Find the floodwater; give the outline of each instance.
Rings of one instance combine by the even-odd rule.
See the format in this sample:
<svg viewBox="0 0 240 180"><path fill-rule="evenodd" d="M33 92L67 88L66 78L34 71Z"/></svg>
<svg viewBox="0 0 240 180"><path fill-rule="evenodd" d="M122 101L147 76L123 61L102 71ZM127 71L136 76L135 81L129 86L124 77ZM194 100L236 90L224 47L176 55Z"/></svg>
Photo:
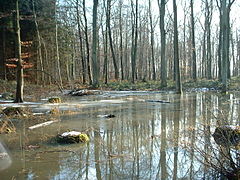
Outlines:
<svg viewBox="0 0 240 180"><path fill-rule="evenodd" d="M27 121L21 121L16 134L1 135L1 140L11 161L10 167L0 171L0 179L6 180L11 179L43 179L62 180L87 179L91 180L98 179L137 179L148 180L157 179L219 179L219 174L209 166L209 159L219 165L217 147L211 135L218 124L239 125L240 96L237 92L226 95L215 92L204 92L200 91L185 93L181 96L173 93L159 92L105 92L101 95L66 98L64 103L55 105L47 104L38 104L31 106L35 112L42 112L54 107L66 112L53 117L57 122L45 127L29 130ZM61 145L51 142L52 137L68 130L75 130L88 133L90 137L90 142L85 144L77 144ZM103 118L98 115L115 114L116 118Z"/></svg>

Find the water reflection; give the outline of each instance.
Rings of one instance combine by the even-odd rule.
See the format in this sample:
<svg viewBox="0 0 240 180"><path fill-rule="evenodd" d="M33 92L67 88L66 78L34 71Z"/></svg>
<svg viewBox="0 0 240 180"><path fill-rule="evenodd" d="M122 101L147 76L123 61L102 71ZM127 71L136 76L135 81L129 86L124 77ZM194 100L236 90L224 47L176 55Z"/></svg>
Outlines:
<svg viewBox="0 0 240 180"><path fill-rule="evenodd" d="M13 165L6 170L0 172L1 178L6 179L16 178L23 179L99 179L203 179L217 179L218 174L210 168L209 160L207 156L203 156L203 152L211 157L215 156L222 160L221 153L218 151L213 152L213 148L217 151L218 147L214 142L210 135L217 124L239 124L239 106L235 100L240 97L236 94L227 96L206 92L201 92L196 94L192 93L182 95L155 93L135 96L131 94L127 96L121 95L112 97L111 102L119 102L114 104L106 103L99 96L97 99L102 102L94 106L90 102L91 106L84 106L78 114L60 116L61 121L48 127L37 129L33 131L27 131L24 122L22 125L22 129L19 133L19 142L13 141L6 136L2 137L10 148L13 155ZM78 144L63 146L50 144L46 143L46 139L68 129L84 130L89 129L91 140L89 144L82 145ZM115 114L117 118L107 119L96 117L100 114ZM25 147L34 143L40 145L40 149L32 150L27 149ZM144 101L148 99L170 101L171 103L148 102ZM81 103L81 98L76 98L73 103Z"/></svg>

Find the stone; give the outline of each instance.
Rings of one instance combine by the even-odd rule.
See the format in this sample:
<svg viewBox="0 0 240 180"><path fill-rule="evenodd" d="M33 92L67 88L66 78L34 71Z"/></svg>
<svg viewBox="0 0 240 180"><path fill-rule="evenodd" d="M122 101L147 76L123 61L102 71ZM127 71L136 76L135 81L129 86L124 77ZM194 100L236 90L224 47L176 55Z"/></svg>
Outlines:
<svg viewBox="0 0 240 180"><path fill-rule="evenodd" d="M90 139L89 139L88 135L77 131L68 131L70 132L65 132L57 136L57 142L60 143L66 144L77 143L84 143L89 142Z"/></svg>
<svg viewBox="0 0 240 180"><path fill-rule="evenodd" d="M51 103L61 103L62 102L60 97L52 97L48 99L48 102Z"/></svg>

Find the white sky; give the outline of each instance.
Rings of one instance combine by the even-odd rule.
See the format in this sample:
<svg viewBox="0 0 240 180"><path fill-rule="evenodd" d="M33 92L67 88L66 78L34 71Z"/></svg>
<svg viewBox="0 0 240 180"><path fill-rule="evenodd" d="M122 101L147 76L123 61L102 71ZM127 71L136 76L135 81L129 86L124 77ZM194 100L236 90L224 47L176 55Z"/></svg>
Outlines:
<svg viewBox="0 0 240 180"><path fill-rule="evenodd" d="M196 25L195 23L196 30L196 34L201 33L202 29L200 23L200 21L203 26L204 24L204 12L202 12L202 6L201 0L194 0L194 11L195 19ZM235 0L234 4L232 5L230 17L231 18L231 22L233 26L233 31L236 31L237 28L240 32L240 14L239 16L240 10L240 0ZM184 2L188 3L185 5L189 8L190 5L190 0L177 0L178 16L178 24L180 27L183 23L184 12L183 8ZM216 0L213 0L214 6L213 16L212 23L212 33L215 34L216 30L217 27L218 29L219 18L219 14L218 10L216 6ZM159 16L159 12L157 0L152 0L151 3L152 1L153 16L157 17ZM91 17L93 0L86 0L87 5L89 10L89 18L92 18ZM172 6L172 0L168 0L166 11L168 11L168 12L172 14L173 13ZM139 0L139 4L146 4L147 7L148 5L148 0ZM130 0L123 0L124 4L130 4ZM159 34L159 26L156 26L156 34ZM111 1L116 2L116 6L118 5L118 1L117 0L113 0ZM189 9L189 13L187 15L187 20L190 16L190 9ZM100 4L103 0L99 0ZM89 19L89 23L91 23L91 20ZM166 13L165 17L167 17L167 12Z"/></svg>

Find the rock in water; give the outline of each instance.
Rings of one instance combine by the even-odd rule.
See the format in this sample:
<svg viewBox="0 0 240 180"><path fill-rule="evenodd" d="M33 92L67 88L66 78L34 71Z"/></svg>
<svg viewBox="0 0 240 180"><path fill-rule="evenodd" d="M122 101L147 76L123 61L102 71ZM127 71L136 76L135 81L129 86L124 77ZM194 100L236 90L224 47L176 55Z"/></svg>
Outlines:
<svg viewBox="0 0 240 180"><path fill-rule="evenodd" d="M57 141L60 143L68 144L75 143L84 143L89 141L90 140L87 134L82 133L77 131L68 131L70 132L65 132L59 135L58 134Z"/></svg>
<svg viewBox="0 0 240 180"><path fill-rule="evenodd" d="M75 89L77 90L71 90L73 91L69 92L70 95L75 96L81 96L92 95L96 94L92 91L88 90Z"/></svg>
<svg viewBox="0 0 240 180"><path fill-rule="evenodd" d="M51 103L61 103L61 101L62 103L61 98L57 97L52 97L48 99L48 102Z"/></svg>
<svg viewBox="0 0 240 180"><path fill-rule="evenodd" d="M104 115L99 115L96 117L105 118L112 118L117 117L115 115L111 114L108 114Z"/></svg>
<svg viewBox="0 0 240 180"><path fill-rule="evenodd" d="M238 126L221 126L216 128L214 133L213 136L215 141L218 145L227 146L236 146L240 145L240 127Z"/></svg>

